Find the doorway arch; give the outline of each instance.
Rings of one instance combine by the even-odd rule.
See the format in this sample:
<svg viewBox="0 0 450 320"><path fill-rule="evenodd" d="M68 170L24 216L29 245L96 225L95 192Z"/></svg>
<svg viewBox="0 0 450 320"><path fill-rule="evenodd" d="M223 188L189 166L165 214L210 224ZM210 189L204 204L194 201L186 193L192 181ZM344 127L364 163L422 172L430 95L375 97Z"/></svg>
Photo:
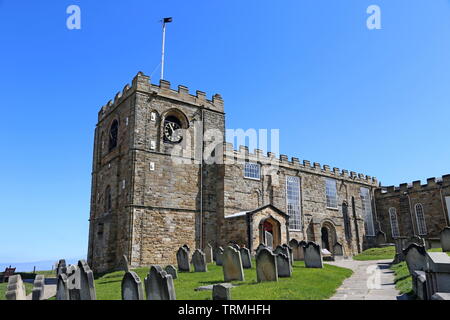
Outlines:
<svg viewBox="0 0 450 320"><path fill-rule="evenodd" d="M334 246L337 242L337 238L336 229L334 225L331 221L326 221L322 223L321 232L322 248L326 249L331 252L329 253L334 253Z"/></svg>
<svg viewBox="0 0 450 320"><path fill-rule="evenodd" d="M262 243L272 247L272 248L276 248L277 246L281 245L281 226L280 222L275 219L271 216L267 218L260 221L259 227L260 243ZM269 237L273 237L271 243Z"/></svg>

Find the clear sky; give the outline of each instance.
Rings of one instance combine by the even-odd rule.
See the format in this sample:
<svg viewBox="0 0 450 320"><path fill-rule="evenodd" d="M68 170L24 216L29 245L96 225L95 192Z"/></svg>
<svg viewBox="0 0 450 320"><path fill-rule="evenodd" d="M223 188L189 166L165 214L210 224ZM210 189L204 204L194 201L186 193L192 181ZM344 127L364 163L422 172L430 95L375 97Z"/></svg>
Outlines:
<svg viewBox="0 0 450 320"><path fill-rule="evenodd" d="M221 93L225 101L227 128L280 129L280 153L378 177L386 186L450 173L449 123L450 111L450 2L446 0L317 0L265 1L261 0L175 1L131 0L127 1L57 0L36 1L0 0L0 94L2 146L0 152L2 179L0 186L1 202L0 262L20 262L86 256L87 246L93 136L98 110L141 71L152 76L152 82L158 83L161 42L161 26L157 20L170 15L174 20L168 27L165 77L175 87L181 84L208 94ZM370 30L366 27L367 7L373 3L381 8L381 30ZM81 7L81 30L68 30L66 8L73 4Z"/></svg>

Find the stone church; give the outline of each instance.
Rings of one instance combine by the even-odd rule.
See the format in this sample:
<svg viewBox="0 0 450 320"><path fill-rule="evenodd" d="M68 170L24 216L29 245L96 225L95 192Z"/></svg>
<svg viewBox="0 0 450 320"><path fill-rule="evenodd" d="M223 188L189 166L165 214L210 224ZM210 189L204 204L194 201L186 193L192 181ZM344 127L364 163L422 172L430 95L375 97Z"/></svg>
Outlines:
<svg viewBox="0 0 450 320"><path fill-rule="evenodd" d="M161 80L158 86L151 83L149 77L140 72L116 97L100 110L95 133L93 160L88 262L96 273L118 268L122 256L126 255L132 267L145 266L152 264L175 264L177 248L185 244L192 248L204 248L208 243L215 248L232 243L247 247L253 252L261 242L275 247L292 239L315 241L332 253L337 242L342 245L345 257L353 255L380 242L384 242L389 227L377 214L376 207L384 205L375 199L375 194L381 194L377 180L372 177L293 158L282 155L277 159L273 154L241 147L235 150L232 145L225 143L225 121L224 102L218 93L208 100L204 92L198 91L193 96L184 85L173 91L168 81ZM203 157L206 141L196 128L201 128L201 132L214 131L221 136L210 155L215 161ZM196 152L183 152L197 141L201 141L200 158ZM174 153L177 157L182 163L174 161Z"/></svg>

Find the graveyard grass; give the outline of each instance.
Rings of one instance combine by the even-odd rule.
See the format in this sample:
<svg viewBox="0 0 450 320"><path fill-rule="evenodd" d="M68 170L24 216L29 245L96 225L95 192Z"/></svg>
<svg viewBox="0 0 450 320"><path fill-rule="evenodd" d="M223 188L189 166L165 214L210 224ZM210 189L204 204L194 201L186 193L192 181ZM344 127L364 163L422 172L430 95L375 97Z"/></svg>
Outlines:
<svg viewBox="0 0 450 320"><path fill-rule="evenodd" d="M245 281L242 282L236 281L232 283L238 286L231 289L231 298L234 300L322 300L330 298L345 279L351 276L352 272L351 270L325 264L323 269L304 268L304 262L298 261L294 263L293 270L293 274L291 278L279 278L279 282L266 282L258 283L256 280L256 274L255 261L253 260L253 269L244 269L245 277ZM222 267L214 264L208 264L208 272L204 273L184 272L178 272L178 279L174 280L177 300L210 300L212 297L212 291L194 291L195 288L218 283L223 283L223 274ZM121 300L121 281L124 274L123 270L106 274L95 280L97 299L102 300ZM140 276L142 283L149 272L149 268L140 268L133 270Z"/></svg>
<svg viewBox="0 0 450 320"><path fill-rule="evenodd" d="M395 253L395 246L387 246L389 247L373 248L366 250L359 254L353 257L354 260L364 261L373 260L381 260L394 259Z"/></svg>
<svg viewBox="0 0 450 320"><path fill-rule="evenodd" d="M6 300L5 294L6 294L8 283L6 282L4 283L0 283L0 300ZM33 288L33 284L28 283L24 282L26 290L26 293L27 295L31 293Z"/></svg>

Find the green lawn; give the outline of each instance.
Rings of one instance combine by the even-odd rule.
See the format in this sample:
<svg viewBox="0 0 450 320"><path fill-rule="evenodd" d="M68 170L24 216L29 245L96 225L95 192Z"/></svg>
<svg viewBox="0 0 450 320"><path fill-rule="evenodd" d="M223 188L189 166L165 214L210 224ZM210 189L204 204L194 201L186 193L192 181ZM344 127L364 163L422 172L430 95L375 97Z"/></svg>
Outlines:
<svg viewBox="0 0 450 320"><path fill-rule="evenodd" d="M315 269L305 268L303 262L294 262L293 275L291 278L280 278L278 282L272 282L256 283L256 269L244 269L246 282L233 282L239 286L231 289L231 297L235 300L322 300L331 297L344 280L353 274L351 270L325 264L323 269ZM212 291L193 291L198 287L223 282L223 273L222 268L212 264L208 264L208 273L178 273L178 279L174 280L177 300L206 300L211 299ZM124 272L120 271L104 275L95 281L98 300L121 300L121 282ZM143 282L148 273L149 268L141 268L135 270Z"/></svg>
<svg viewBox="0 0 450 320"><path fill-rule="evenodd" d="M369 260L381 260L394 259L395 253L395 246L388 246L390 247L374 248L373 248L366 250L359 254L353 257L354 260L364 261Z"/></svg>

